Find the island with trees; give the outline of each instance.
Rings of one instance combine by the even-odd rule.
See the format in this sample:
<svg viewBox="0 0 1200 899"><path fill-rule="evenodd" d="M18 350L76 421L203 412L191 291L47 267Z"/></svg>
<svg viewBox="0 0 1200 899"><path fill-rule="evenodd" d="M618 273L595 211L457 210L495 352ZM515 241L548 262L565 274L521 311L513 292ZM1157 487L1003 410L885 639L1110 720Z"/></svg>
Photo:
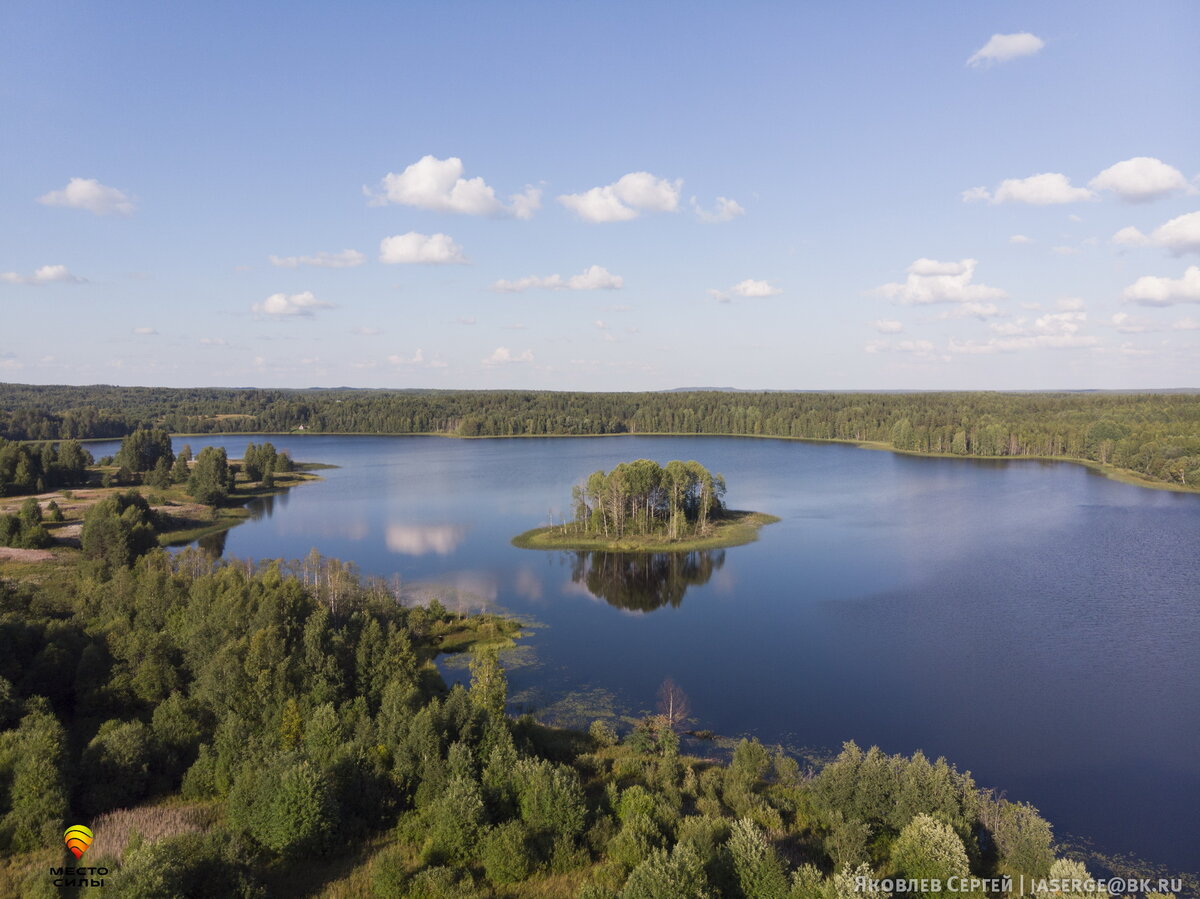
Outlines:
<svg viewBox="0 0 1200 899"><path fill-rule="evenodd" d="M726 487L723 476L709 472L700 462L673 460L662 466L653 460L641 459L616 465L610 472L599 470L591 474L584 483L573 487L573 520L530 530L514 538L512 543L521 548L619 551L624 552L689 551L739 545L756 540L759 527L780 520L768 514L727 509L723 503Z"/></svg>

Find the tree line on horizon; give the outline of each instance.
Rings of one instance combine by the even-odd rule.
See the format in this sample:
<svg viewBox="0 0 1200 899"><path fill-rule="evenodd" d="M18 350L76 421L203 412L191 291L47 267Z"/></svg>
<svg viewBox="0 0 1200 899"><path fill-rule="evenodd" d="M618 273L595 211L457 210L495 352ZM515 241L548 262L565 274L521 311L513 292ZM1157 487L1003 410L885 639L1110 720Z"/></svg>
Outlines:
<svg viewBox="0 0 1200 899"><path fill-rule="evenodd" d="M0 384L0 438L42 441L125 436L140 427L156 427L174 433L289 432L392 434L435 433L469 437L672 433L753 436L875 442L901 451L983 457L1044 457L1089 460L1130 470L1152 479L1189 487L1200 484L1200 396L1185 393L1133 394L956 392L889 394L880 393L690 392L602 393L515 391L288 390L266 389L88 387Z"/></svg>

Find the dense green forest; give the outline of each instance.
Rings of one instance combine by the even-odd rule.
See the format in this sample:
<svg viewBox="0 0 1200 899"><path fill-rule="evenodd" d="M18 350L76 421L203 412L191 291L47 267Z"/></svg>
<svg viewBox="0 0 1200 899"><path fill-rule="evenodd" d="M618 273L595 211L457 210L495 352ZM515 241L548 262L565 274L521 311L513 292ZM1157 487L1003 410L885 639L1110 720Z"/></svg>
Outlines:
<svg viewBox="0 0 1200 899"><path fill-rule="evenodd" d="M873 442L906 451L974 456L1041 456L1089 460L1130 470L1154 480L1189 487L1200 483L1200 396L1189 394L920 393L914 394L742 392L584 393L512 391L420 391L93 387L0 384L0 436L16 441L125 436L140 426L161 428L174 433L265 432L428 433L478 436L587 435L634 433L727 434Z"/></svg>
<svg viewBox="0 0 1200 899"><path fill-rule="evenodd" d="M83 562L69 575L27 584L0 581L0 895L57 896L49 869L64 864L63 828L86 822L97 836L82 865L106 869L104 890L113 897L258 896L517 896L850 899L856 876L942 877L1079 875L1082 866L1055 858L1051 828L1032 808L987 794L946 761L897 757L851 745L817 774L784 753L744 739L725 760L680 747L687 703L679 688L664 684L662 713L634 723L599 719L587 733L555 730L506 715L506 676L489 641L507 638L515 624L489 616L460 617L439 606L404 607L384 582L362 581L350 566L312 554L300 563L219 563L192 549L171 557L156 549L130 565L103 558ZM470 684L447 689L429 661L440 650L473 644Z"/></svg>

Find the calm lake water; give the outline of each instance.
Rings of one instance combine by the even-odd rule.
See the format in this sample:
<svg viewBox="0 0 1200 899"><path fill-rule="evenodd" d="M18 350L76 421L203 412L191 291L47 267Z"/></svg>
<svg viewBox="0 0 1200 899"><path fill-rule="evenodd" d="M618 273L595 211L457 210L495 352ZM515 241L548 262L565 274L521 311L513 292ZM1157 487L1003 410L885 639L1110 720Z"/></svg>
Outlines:
<svg viewBox="0 0 1200 899"><path fill-rule="evenodd" d="M697 728L830 752L848 739L894 753L942 755L1011 799L1031 802L1064 834L1088 837L1103 851L1124 851L1183 870L1200 869L1196 822L1200 791L1200 498L1122 485L1067 463L1005 463L913 458L847 447L764 439L646 437L476 440L289 435L267 438L299 459L342 466L256 509L257 518L227 533L225 556L298 558L315 546L325 555L356 561L364 573L399 577L407 592L467 608L505 609L537 624L514 657L509 686L517 706L584 723L606 704L619 713L651 710L659 683L671 676L689 694ZM750 545L672 559L519 550L508 543L517 532L563 517L573 484L597 469L640 457L694 459L727 477L729 506L781 516ZM224 445L235 458L250 437L176 439L176 446ZM116 448L92 444L97 457Z"/></svg>

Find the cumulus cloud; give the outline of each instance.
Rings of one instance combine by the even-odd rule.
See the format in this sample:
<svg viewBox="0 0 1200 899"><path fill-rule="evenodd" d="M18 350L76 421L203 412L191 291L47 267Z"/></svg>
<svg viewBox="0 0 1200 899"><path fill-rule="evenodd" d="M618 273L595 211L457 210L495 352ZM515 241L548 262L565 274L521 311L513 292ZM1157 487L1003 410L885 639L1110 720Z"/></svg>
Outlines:
<svg viewBox="0 0 1200 899"><path fill-rule="evenodd" d="M442 233L427 235L416 232L409 232L405 234L387 237L382 240L380 246L380 261L389 264L467 264L468 260L463 253L463 248L447 235Z"/></svg>
<svg viewBox="0 0 1200 899"><path fill-rule="evenodd" d="M106 215L113 214L127 216L135 211L135 204L127 195L118 189L106 186L93 179L71 178L65 188L49 192L37 198L37 202L44 205L83 209L97 215Z"/></svg>
<svg viewBox="0 0 1200 899"><path fill-rule="evenodd" d="M528 276L511 281L502 279L492 283L492 289L501 292L519 292L531 289L559 290L563 289L576 290L619 289L623 287L623 277L614 275L601 266L592 265L580 274L565 278L557 274L546 276Z"/></svg>
<svg viewBox="0 0 1200 899"><path fill-rule="evenodd" d="M203 337L198 339L198 343L203 346L227 346L227 340L220 338L213 338Z"/></svg>
<svg viewBox="0 0 1200 899"><path fill-rule="evenodd" d="M313 315L314 310L334 308L334 304L328 302L317 300L311 291L304 292L290 295L282 293L273 294L261 303L255 304L252 308L255 313L275 317L307 317Z"/></svg>
<svg viewBox="0 0 1200 899"><path fill-rule="evenodd" d="M132 334L143 336L150 336L158 334L157 330L151 327L136 327L132 329Z"/></svg>
<svg viewBox="0 0 1200 899"><path fill-rule="evenodd" d="M1032 239L1022 234L1013 234L1009 239L1010 243L1019 245L1033 243Z"/></svg>
<svg viewBox="0 0 1200 899"><path fill-rule="evenodd" d="M1200 330L1200 321L1188 317L1175 321L1171 326L1171 330Z"/></svg>
<svg viewBox="0 0 1200 899"><path fill-rule="evenodd" d="M1078 311L1086 308L1086 300L1076 297L1066 297L1058 300L1056 305L1060 310L1071 311Z"/></svg>
<svg viewBox="0 0 1200 899"><path fill-rule="evenodd" d="M347 249L336 253L324 251L311 255L284 257L273 255L269 257L271 263L277 267L296 268L302 266L340 268L353 267L363 264L366 260L365 254L352 249Z"/></svg>
<svg viewBox="0 0 1200 899"><path fill-rule="evenodd" d="M996 336L983 341L951 339L948 348L952 354L986 354L1034 349L1067 349L1096 347L1100 340L1094 336L1080 333L1087 320L1086 312L1079 311L1064 311L1044 315L1032 321L1022 317L1012 322L993 323L989 328Z"/></svg>
<svg viewBox="0 0 1200 899"><path fill-rule="evenodd" d="M1125 301L1147 306L1169 306L1178 303L1193 303L1200 302L1200 266L1189 266L1182 277L1178 279L1154 276L1143 276L1124 290Z"/></svg>
<svg viewBox="0 0 1200 899"><path fill-rule="evenodd" d="M372 205L398 204L437 211L474 215L528 219L540 208L541 190L528 186L523 193L512 195L508 206L496 196L495 190L480 178L463 179L464 165L459 157L450 157L443 160L427 154L399 174L389 173L383 178L378 192L363 188Z"/></svg>
<svg viewBox="0 0 1200 899"><path fill-rule="evenodd" d="M657 177L647 172L634 172L625 175L612 184L594 188L582 193L560 195L557 200L584 220L592 222L611 222L635 219L644 211L673 212L677 210L682 180L671 182Z"/></svg>
<svg viewBox="0 0 1200 899"><path fill-rule="evenodd" d="M939 303L982 303L992 300L1007 298L1005 290L985 285L972 283L977 263L976 259L964 259L957 262L942 262L926 258L916 259L908 268L906 281L888 283L876 288L873 293L907 305L919 305Z"/></svg>
<svg viewBox="0 0 1200 899"><path fill-rule="evenodd" d="M734 200L722 196L718 196L713 210L706 210L698 202L696 197L691 197L691 203L694 213L701 222L710 224L727 222L745 214L745 209Z"/></svg>
<svg viewBox="0 0 1200 899"><path fill-rule="evenodd" d="M519 363L528 363L534 361L534 355L532 351L528 349L519 354L515 355L506 347L501 346L496 348L490 355L481 360L483 365L495 365Z"/></svg>
<svg viewBox="0 0 1200 899"><path fill-rule="evenodd" d="M974 53L967 61L967 65L973 67L983 67L1017 58L1037 54L1045 45L1045 41L1028 31L1010 34L993 34L986 44Z"/></svg>
<svg viewBox="0 0 1200 899"><path fill-rule="evenodd" d="M774 296L782 293L782 289L764 280L746 279L733 286L730 290L735 294L747 298Z"/></svg>
<svg viewBox="0 0 1200 899"><path fill-rule="evenodd" d="M1177 256L1187 253L1200 253L1200 211L1176 217L1161 225L1147 235L1132 226L1121 229L1111 239L1114 244L1129 246L1159 246L1167 249L1173 254Z"/></svg>
<svg viewBox="0 0 1200 899"><path fill-rule="evenodd" d="M716 289L708 289L708 294L714 299L722 303L729 303L733 295L749 298L759 298L777 295L783 293L782 289L764 280L746 279L732 286L728 291Z"/></svg>
<svg viewBox="0 0 1200 899"><path fill-rule="evenodd" d="M877 331L881 333L898 333L903 330L903 326L901 322L894 320L879 319L868 323Z"/></svg>
<svg viewBox="0 0 1200 899"><path fill-rule="evenodd" d="M24 275L14 272L0 273L0 282L17 284L38 285L57 282L62 283L84 283L84 279L75 276L63 265L48 265L39 267L32 275Z"/></svg>
<svg viewBox="0 0 1200 899"><path fill-rule="evenodd" d="M1072 186L1068 177L1060 173L1041 173L1020 179L1004 179L994 191L982 186L963 191L961 195L963 202L985 201L995 204L1013 202L1034 205L1055 205L1095 199L1094 192L1086 188Z"/></svg>
<svg viewBox="0 0 1200 899"><path fill-rule="evenodd" d="M1121 161L1104 170L1089 182L1089 186L1095 190L1111 191L1127 202L1137 203L1151 201L1178 191L1195 192L1183 174L1176 168L1156 158L1143 156Z"/></svg>

